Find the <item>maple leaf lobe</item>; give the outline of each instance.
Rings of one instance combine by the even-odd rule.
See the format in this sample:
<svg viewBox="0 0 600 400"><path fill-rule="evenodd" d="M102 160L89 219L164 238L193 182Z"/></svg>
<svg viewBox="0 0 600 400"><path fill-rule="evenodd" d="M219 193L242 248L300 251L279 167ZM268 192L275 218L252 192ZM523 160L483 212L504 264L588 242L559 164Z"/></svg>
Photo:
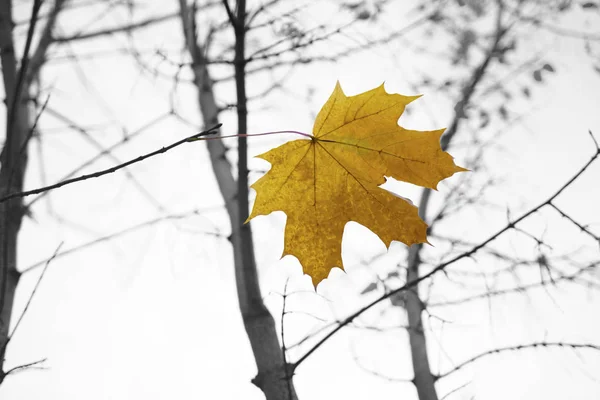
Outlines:
<svg viewBox="0 0 600 400"><path fill-rule="evenodd" d="M274 211L283 211L287 215L283 255L293 255L299 260L305 273L310 275L315 286L326 278L333 267L343 268L341 253L342 234L346 223L354 221L370 229L389 247L393 239L409 245L427 242L426 233L427 226L418 215L417 208L404 199L380 187L387 177L434 189L441 180L465 169L455 165L451 156L440 148L440 138L444 130L424 131L407 130L397 124L406 105L421 96L405 96L387 93L383 85L355 96L346 96L338 82L332 94L315 119L312 140L303 139L291 141L258 156L271 164L271 169L252 186L256 191L256 199L249 220L259 215L267 215Z"/></svg>

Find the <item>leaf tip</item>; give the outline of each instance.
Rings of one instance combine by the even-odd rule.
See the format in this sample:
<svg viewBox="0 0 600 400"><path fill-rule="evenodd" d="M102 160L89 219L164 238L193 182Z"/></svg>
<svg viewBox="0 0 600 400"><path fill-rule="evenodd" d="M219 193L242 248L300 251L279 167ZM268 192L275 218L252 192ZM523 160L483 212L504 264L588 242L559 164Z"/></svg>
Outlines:
<svg viewBox="0 0 600 400"><path fill-rule="evenodd" d="M408 96L404 96L408 99L408 103L407 104L424 96L423 94L416 94L418 95Z"/></svg>
<svg viewBox="0 0 600 400"><path fill-rule="evenodd" d="M339 80L337 80L334 89L334 93L338 92L339 90L339 93L345 96L345 94L342 88L341 84Z"/></svg>
<svg viewBox="0 0 600 400"><path fill-rule="evenodd" d="M314 277L313 277L308 274L305 275L308 275L310 277L313 290L317 291L317 286L324 280L322 279L319 280Z"/></svg>
<svg viewBox="0 0 600 400"><path fill-rule="evenodd" d="M381 89L385 93L389 95L398 96L402 97L403 99L404 105L410 104L410 103L423 96L423 94L421 94L410 96L402 95L398 93L388 93L385 89L385 81L383 81L383 83L378 87L375 89L377 90Z"/></svg>
<svg viewBox="0 0 600 400"><path fill-rule="evenodd" d="M313 289L316 293L318 286L328 277L318 276L313 276L313 275L309 273L305 273L305 276L308 276L310 279Z"/></svg>

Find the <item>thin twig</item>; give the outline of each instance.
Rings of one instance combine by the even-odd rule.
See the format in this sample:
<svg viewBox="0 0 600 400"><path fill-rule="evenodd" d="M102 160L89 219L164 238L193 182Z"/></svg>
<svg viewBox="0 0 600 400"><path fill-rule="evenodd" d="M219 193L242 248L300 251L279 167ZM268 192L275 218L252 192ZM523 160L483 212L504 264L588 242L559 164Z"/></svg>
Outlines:
<svg viewBox="0 0 600 400"><path fill-rule="evenodd" d="M178 141L170 145L146 154L118 165L110 168L63 181L47 186L27 191L13 193L0 198L0 203L4 202L13 198L22 197L40 193L59 188L63 186L93 178L95 178L115 172L130 165L140 162L146 159L166 152L187 142L198 140L199 137L218 133L215 131L223 124L218 124L209 129Z"/></svg>
<svg viewBox="0 0 600 400"><path fill-rule="evenodd" d="M472 382L467 382L453 389L444 395L440 400L445 400L450 396L455 393L469 385Z"/></svg>
<svg viewBox="0 0 600 400"><path fill-rule="evenodd" d="M111 158L113 163L117 165L121 164L123 161L118 157L106 148L89 132L84 128L80 126L70 118L60 112L51 108L47 109L48 114L66 123L70 129L72 129L82 135L83 139L95 148L101 153L107 151L106 155ZM129 169L124 169L123 172L130 181L149 202L149 203L153 205L160 214L167 210L144 186L134 174L129 171ZM44 196L38 196L34 201L41 197ZM63 177L59 181L67 179Z"/></svg>
<svg viewBox="0 0 600 400"><path fill-rule="evenodd" d="M1 349L0 350L0 356L4 357L5 352L8 345L11 340L14 336L20 325L26 313L27 312L43 278L51 262L54 260L63 244L62 241L57 247L54 252L52 256L48 259L31 293L27 302L12 331L8 336Z"/></svg>
<svg viewBox="0 0 600 400"><path fill-rule="evenodd" d="M24 369L28 369L33 367L46 361L47 359L48 358L44 358L36 361L21 365L12 368L5 373L0 372L2 379L9 375Z"/></svg>
<svg viewBox="0 0 600 400"><path fill-rule="evenodd" d="M190 211L181 213L168 215L155 218L106 235L100 237L65 250L57 254L55 258L60 258L88 248L101 243L109 241L163 221L177 220L189 217L193 215L197 215L203 210L195 209ZM25 268L21 271L21 275L27 273L43 265L49 260L41 260ZM207 235L219 236L219 234L215 232L201 232Z"/></svg>
<svg viewBox="0 0 600 400"><path fill-rule="evenodd" d="M600 245L600 237L595 234L588 229L587 228L576 221L571 217L567 214L565 213L553 203L552 202L548 204L550 206L556 210L557 212L561 214L561 216L567 219L572 223L582 230L584 232L596 240Z"/></svg>
<svg viewBox="0 0 600 400"><path fill-rule="evenodd" d="M558 342L537 342L535 343L504 347L491 350L485 352L475 356L463 362L452 369L442 374L438 375L438 379L446 377L483 357L503 352L542 347L559 347L575 349L590 349L600 351L600 346L593 344L581 344Z"/></svg>
<svg viewBox="0 0 600 400"><path fill-rule="evenodd" d="M171 112L167 112L153 119L139 128L123 137L120 141L97 153L96 155L72 170L60 179L62 181L70 178L74 176L86 167L87 167L103 157L104 155L108 155L112 156L112 151L125 144L130 142L133 139L142 133L148 128L169 116L174 114ZM44 192L25 205L28 210L33 204L42 199L43 199L48 192ZM74 125L73 128L77 128Z"/></svg>
<svg viewBox="0 0 600 400"><path fill-rule="evenodd" d="M287 357L287 351L285 343L285 337L284 320L286 313L286 302L288 294L287 293L287 289L289 282L289 276L285 284L284 289L283 296L282 294L283 301L281 319L281 335L282 353L284 368L285 377L287 385L288 400L293 399L293 392L291 386L291 377L289 373Z"/></svg>
<svg viewBox="0 0 600 400"><path fill-rule="evenodd" d="M543 281L521 285L504 289L495 290L467 297L437 302L428 302L427 305L429 308L436 307L443 307L454 306L487 298L488 299L499 296L525 292L534 289L542 288L549 285L554 285L561 282L575 282L583 276L585 272L590 272L597 268L600 264L600 262L595 262L581 268L574 273L568 275L564 274L553 279L553 281Z"/></svg>

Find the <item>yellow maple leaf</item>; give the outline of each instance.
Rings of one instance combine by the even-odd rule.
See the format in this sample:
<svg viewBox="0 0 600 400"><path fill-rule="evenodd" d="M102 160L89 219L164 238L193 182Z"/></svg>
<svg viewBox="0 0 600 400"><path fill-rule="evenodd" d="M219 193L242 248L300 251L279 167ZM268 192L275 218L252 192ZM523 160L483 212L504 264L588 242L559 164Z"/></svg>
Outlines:
<svg viewBox="0 0 600 400"><path fill-rule="evenodd" d="M370 229L389 247L393 239L409 245L427 242L426 233L427 225L419 217L417 208L404 199L380 187L388 177L436 190L438 182L458 172L467 170L454 164L453 158L440 148L440 137L444 130L424 131L407 130L397 125L406 105L421 96L405 96L387 93L382 85L372 90L347 98L338 82L332 94L317 116L311 138L291 141L258 156L272 164L271 169L251 187L256 190L256 199L248 221L256 216L282 210L287 216L283 255L293 255L299 260L305 273L311 276L314 286L326 278L333 267L343 268L341 253L342 234L347 222L354 221Z"/></svg>

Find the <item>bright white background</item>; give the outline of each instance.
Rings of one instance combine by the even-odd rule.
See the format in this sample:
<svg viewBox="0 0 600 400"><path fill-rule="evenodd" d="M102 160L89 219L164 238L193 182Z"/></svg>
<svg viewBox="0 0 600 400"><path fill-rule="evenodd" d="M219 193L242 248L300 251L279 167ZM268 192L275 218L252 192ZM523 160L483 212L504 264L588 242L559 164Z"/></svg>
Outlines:
<svg viewBox="0 0 600 400"><path fill-rule="evenodd" d="M262 393L249 382L256 372L237 306L227 219L203 143L193 143L129 168L136 179L165 209L161 211L121 172L58 189L34 205L32 217L25 220L20 238L19 263L21 270L49 257L61 241L65 250L158 217L198 210L198 216L163 221L53 261L7 354L7 368L45 358L44 369L25 371L7 378L0 389L1 399L262 399ZM546 199L594 154L588 129L600 140L600 78L580 40L532 30L522 38L520 54L539 52L558 71L536 85L528 68L514 74L508 85L530 87L533 98L511 101L509 110L526 116L506 129L497 120L481 134L488 137L502 133L498 148L489 152L486 172L501 180L485 197L497 207L465 210L440 231L477 242L505 225L507 207L513 217ZM141 71L130 55L111 52L130 45L124 35L51 48L51 60L43 74L43 90L52 93L49 105L86 129L105 148L141 126L168 112L172 82ZM433 368L445 370L479 352L496 347L545 340L596 344L600 336L599 299L595 292L573 284L547 294L542 289L527 296L512 295L455 308L440 308L438 315L449 324L431 323L430 348ZM416 83L421 74L446 74L443 66L418 50L422 32L336 61L298 67L281 90L250 105L250 133L287 129L311 132L312 120L338 80L349 96L385 83L386 91L410 95L422 92ZM412 384L375 377L356 363L390 377L412 378L407 337L403 329L380 333L349 328L340 333L299 368L294 382L300 399L417 398ZM440 396L467 382L472 383L449 399L600 399L600 353L565 350L530 350L486 358L439 384ZM348 314L379 295L359 295L377 272L388 271L405 258L405 246L395 243L380 265L360 265L386 249L368 229L349 223L343 243L347 275L335 269L315 294L308 292L291 296L285 330L289 346L322 324L316 317L330 321ZM281 314L281 293L289 277L288 291L311 291L310 281L294 258L279 259L283 245L284 214L277 213L252 221L263 295L278 322ZM40 118L42 155L33 143L26 188L54 182L98 152L85 138L48 113ZM177 111L197 126L189 126L170 116L163 119L114 153L122 162L197 132L200 119L193 85L182 83L175 94ZM554 245L553 256L584 248L582 259L598 260L592 241L548 210L529 220L524 226ZM600 164L596 164L556 202L576 218L600 233ZM374 25L357 25L319 49L341 48L407 25L418 17L410 3L392 6ZM412 112L399 120L404 127L425 130L449 125L454 104L433 90L409 106ZM178 19L136 33L133 42L156 67L161 62L151 51L164 48L177 55L183 43ZM113 12L95 21L101 6L87 7L68 12L58 23L62 33L127 23L127 12ZM352 18L335 1L310 6L299 14L298 22L308 29L322 21L335 28ZM384 303L360 321L388 326L404 323L403 314ZM15 309L18 315L39 275L40 267L22 277ZM136 12L135 19L177 10L175 2L148 2ZM590 29L588 12L579 10L558 21L563 29ZM293 136L250 138L250 155L257 155ZM503 246L534 254L534 244L514 234L503 241ZM268 75L248 80L248 93L259 93L269 82ZM400 184L389 187L418 203L419 189ZM216 87L222 104L235 101L231 83ZM236 133L234 114L226 111L222 119L225 134ZM448 38L425 41L431 52L447 50ZM253 159L251 180L258 179L269 164ZM15 20L27 19L29 3L16 3ZM459 147L450 151L462 166L471 150ZM439 200L460 179L456 176L439 185ZM80 173L115 165L115 161L105 157ZM102 54L73 63L64 58L71 54ZM462 268L485 269L493 266L466 260ZM462 297L459 287L448 285L448 298ZM427 250L432 261L443 256L441 247ZM231 73L227 66L213 70L219 77ZM477 128L465 123L465 131ZM189 70L180 75L189 80Z"/></svg>

